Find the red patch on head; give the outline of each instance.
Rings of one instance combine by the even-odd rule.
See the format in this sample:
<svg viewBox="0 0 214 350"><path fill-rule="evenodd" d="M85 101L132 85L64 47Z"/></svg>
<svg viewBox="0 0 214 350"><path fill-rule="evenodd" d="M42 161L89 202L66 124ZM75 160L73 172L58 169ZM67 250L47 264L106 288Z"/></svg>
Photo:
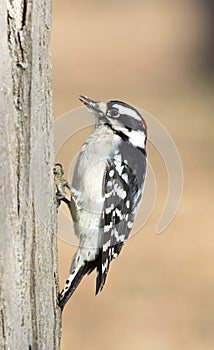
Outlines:
<svg viewBox="0 0 214 350"><path fill-rule="evenodd" d="M142 124L145 130L146 129L147 131L147 125L144 119L142 119Z"/></svg>

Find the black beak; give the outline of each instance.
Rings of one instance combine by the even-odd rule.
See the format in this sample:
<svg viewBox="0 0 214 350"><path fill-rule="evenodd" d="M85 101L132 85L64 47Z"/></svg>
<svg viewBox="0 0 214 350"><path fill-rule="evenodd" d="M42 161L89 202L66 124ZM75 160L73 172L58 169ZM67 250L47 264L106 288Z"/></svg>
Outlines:
<svg viewBox="0 0 214 350"><path fill-rule="evenodd" d="M79 100L87 107L93 109L98 109L96 108L97 106L97 102L94 101L85 96L81 95L80 94Z"/></svg>
<svg viewBox="0 0 214 350"><path fill-rule="evenodd" d="M107 109L107 104L104 102L100 102L94 101L85 96L80 95L79 99L85 106L93 111L95 111L98 116L100 117L106 113Z"/></svg>

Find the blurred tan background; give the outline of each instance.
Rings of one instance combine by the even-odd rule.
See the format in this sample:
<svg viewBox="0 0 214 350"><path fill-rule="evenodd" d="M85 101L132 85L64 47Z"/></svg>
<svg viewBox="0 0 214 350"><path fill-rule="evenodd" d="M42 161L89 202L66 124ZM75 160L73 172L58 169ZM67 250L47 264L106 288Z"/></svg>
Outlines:
<svg viewBox="0 0 214 350"><path fill-rule="evenodd" d="M99 296L94 297L95 283L95 274L85 278L65 308L63 318L62 350L79 349L126 350L130 349L165 350L209 350L214 349L214 232L213 228L214 162L213 151L214 111L214 49L213 38L214 30L212 22L214 10L213 1L181 0L171 1L167 0L98 1L53 0L52 56L55 118L59 117L62 113L79 106L78 95L84 94L96 100L120 99L142 108L155 116L168 130L176 143L181 155L184 171L184 190L182 200L177 215L166 231L159 235L155 235L155 227L160 216L167 194L167 175L162 161L151 143L148 144L148 157L154 169L158 188L157 199L153 213L150 219L139 233L129 240L118 259L112 263L105 288ZM75 248L59 240L60 285L63 286ZM66 165L69 161L69 148L65 154L61 154L59 160ZM76 151L86 136L72 146Z"/></svg>

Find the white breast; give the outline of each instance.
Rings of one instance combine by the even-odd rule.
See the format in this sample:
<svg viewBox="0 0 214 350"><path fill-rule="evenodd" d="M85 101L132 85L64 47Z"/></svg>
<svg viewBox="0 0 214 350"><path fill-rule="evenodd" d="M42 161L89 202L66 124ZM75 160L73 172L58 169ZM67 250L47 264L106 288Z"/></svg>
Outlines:
<svg viewBox="0 0 214 350"><path fill-rule="evenodd" d="M120 140L120 138L116 135L108 128L103 127L96 130L83 146L83 150L80 154L77 160L75 167L74 174L72 182L72 186L75 192L79 193L76 199L79 205L82 209L96 213L100 212L102 210L104 198L103 195L103 180L105 175L106 165L107 160L110 156L112 150L116 148Z"/></svg>

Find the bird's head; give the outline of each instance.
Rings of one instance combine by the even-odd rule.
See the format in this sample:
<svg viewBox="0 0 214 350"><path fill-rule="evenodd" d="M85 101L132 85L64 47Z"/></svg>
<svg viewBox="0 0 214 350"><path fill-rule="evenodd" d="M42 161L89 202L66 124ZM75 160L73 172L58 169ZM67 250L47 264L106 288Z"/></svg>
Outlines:
<svg viewBox="0 0 214 350"><path fill-rule="evenodd" d="M95 118L96 125L103 124L107 124L111 125L113 129L122 131L123 127L129 131L134 130L142 132L147 136L147 126L145 120L136 108L124 102L120 101L114 100L107 102L97 102L92 100L85 96L80 95L80 100L93 114Z"/></svg>

